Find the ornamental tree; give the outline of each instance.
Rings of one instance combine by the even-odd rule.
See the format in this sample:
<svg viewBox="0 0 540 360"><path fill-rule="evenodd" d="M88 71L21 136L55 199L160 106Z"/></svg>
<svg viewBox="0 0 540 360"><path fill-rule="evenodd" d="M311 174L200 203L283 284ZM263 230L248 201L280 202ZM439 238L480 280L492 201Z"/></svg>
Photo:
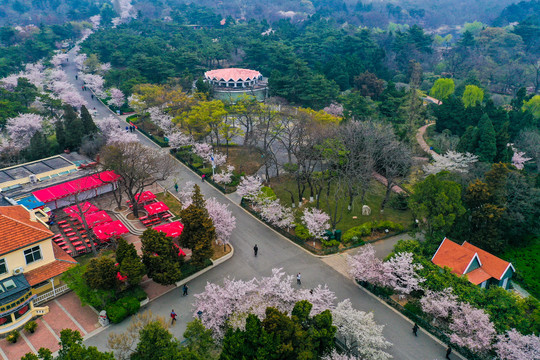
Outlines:
<svg viewBox="0 0 540 360"><path fill-rule="evenodd" d="M230 238L233 232L236 227L236 219L228 209L228 205L223 204L219 202L214 198L209 198L211 199L206 200L206 208L210 217L215 228L216 234L216 242L224 246L224 247L230 242Z"/></svg>
<svg viewBox="0 0 540 360"><path fill-rule="evenodd" d="M396 255L385 262L383 264L387 278L387 285L391 287L396 292L407 295L416 290L420 290L420 284L426 280L417 274L417 271L423 269L423 265L413 263L413 254L409 252L403 252Z"/></svg>
<svg viewBox="0 0 540 360"><path fill-rule="evenodd" d="M229 184L232 180L233 173L234 169L234 166L230 165L229 164L226 168L219 173L216 173L213 178L214 181L220 184Z"/></svg>
<svg viewBox="0 0 540 360"><path fill-rule="evenodd" d="M183 257L179 256L173 245L172 238L166 236L165 233L151 229L147 229L141 237L142 249L142 261L148 272L148 277L157 283L163 285L170 285L175 283L181 279L181 265L183 261Z"/></svg>
<svg viewBox="0 0 540 360"><path fill-rule="evenodd" d="M534 159L532 158L525 157L525 152L514 151L511 161L514 166L519 170L523 170L524 166L524 164L530 160Z"/></svg>
<svg viewBox="0 0 540 360"><path fill-rule="evenodd" d="M421 306L423 312L432 316L437 319L441 319L448 320L453 313L458 310L459 304L457 300L457 296L451 292L454 290L451 288L446 288L442 291L435 291L427 290L424 296L420 300Z"/></svg>
<svg viewBox="0 0 540 360"><path fill-rule="evenodd" d="M423 167L424 171L427 175L436 174L442 171L456 172L461 173L467 173L470 167L473 163L477 162L478 158L476 155L467 152L465 153L454 152L449 150L445 155L435 157L433 162Z"/></svg>
<svg viewBox="0 0 540 360"><path fill-rule="evenodd" d="M332 311L333 324L337 327L337 334L339 339L343 341L349 352L355 347L359 355L367 359L380 360L387 360L393 357L383 350L393 345L385 339L383 335L383 330L384 326L376 324L373 318L373 313L366 313L353 308L349 299L345 299L336 306Z"/></svg>
<svg viewBox="0 0 540 360"><path fill-rule="evenodd" d="M306 227L306 228L313 237L318 239L322 238L326 230L330 227L329 223L330 217L326 213L319 209L315 208L305 208L302 217L302 222Z"/></svg>
<svg viewBox="0 0 540 360"><path fill-rule="evenodd" d="M29 146L32 136L37 132L42 130L43 117L39 115L27 113L29 114L20 114L16 117L7 119L6 128L9 137L15 148L23 149Z"/></svg>
<svg viewBox="0 0 540 360"><path fill-rule="evenodd" d="M463 94L462 99L465 108L472 107L482 103L484 96L484 91L480 88L478 86L472 85L467 85Z"/></svg>
<svg viewBox="0 0 540 360"><path fill-rule="evenodd" d="M85 74L80 72L79 77L84 81L85 85L86 86L93 91L96 95L100 97L104 96L104 80L102 76L95 74Z"/></svg>
<svg viewBox="0 0 540 360"><path fill-rule="evenodd" d="M347 260L349 268L349 274L355 279L359 281L363 281L380 286L384 286L387 284L388 280L387 268L383 267L383 262L375 256L375 250L371 244L367 244L359 250L357 254L347 257Z"/></svg>
<svg viewBox="0 0 540 360"><path fill-rule="evenodd" d="M150 107L148 111L151 121L157 126L162 129L165 133L169 133L176 125L172 121L172 117L169 115L163 112L160 108L156 107Z"/></svg>
<svg viewBox="0 0 540 360"><path fill-rule="evenodd" d="M258 197L261 191L262 187L262 182L261 178L256 175L249 176L243 176L237 188L237 193L248 200L253 201Z"/></svg>
<svg viewBox="0 0 540 360"><path fill-rule="evenodd" d="M294 222L294 215L292 209L282 206L279 199L273 199L263 196L261 191L259 196L255 201L254 208L264 220L275 226L282 228L290 227Z"/></svg>
<svg viewBox="0 0 540 360"><path fill-rule="evenodd" d="M55 67L59 67L65 63L68 59L68 54L64 53L56 53L52 58L50 62Z"/></svg>
<svg viewBox="0 0 540 360"><path fill-rule="evenodd" d="M167 137L169 140L169 146L174 149L179 148L183 146L191 145L193 142L193 140L191 136L187 135L180 131L174 131L167 133Z"/></svg>
<svg viewBox="0 0 540 360"><path fill-rule="evenodd" d="M111 98L108 103L110 105L114 106L118 108L122 107L126 101L124 93L120 90L116 88L112 88L109 90Z"/></svg>
<svg viewBox="0 0 540 360"><path fill-rule="evenodd" d="M273 269L271 276L247 281L225 278L222 286L208 282L203 293L195 295L196 299L194 306L194 317L201 310L201 320L207 329L211 329L215 337L219 339L223 337L227 323L234 328L244 328L246 318L248 313L253 314L263 321L267 307L273 307L282 312L291 313L296 302L306 300L313 304L310 314L312 316L332 308L335 297L334 293L325 286L320 285L310 290L293 287L294 275L286 275L281 269Z"/></svg>
<svg viewBox="0 0 540 360"><path fill-rule="evenodd" d="M505 360L529 360L540 359L540 337L534 334L528 335L521 335L515 328L505 333L497 336L497 342L494 346L498 359Z"/></svg>
<svg viewBox="0 0 540 360"><path fill-rule="evenodd" d="M332 352L322 357L322 360L362 360L362 359L355 356L346 354L342 354L338 353L336 349L333 349Z"/></svg>
<svg viewBox="0 0 540 360"><path fill-rule="evenodd" d="M457 311L453 313L451 322L449 326L450 331L449 336L452 342L460 346L466 347L476 352L481 352L490 349L491 344L494 339L496 332L493 324L490 320L488 314L483 310L475 308L467 303L461 303Z"/></svg>
<svg viewBox="0 0 540 360"><path fill-rule="evenodd" d="M180 200L183 209L187 208L192 202L192 195L193 197L195 183L191 181L187 181L179 192L178 196Z"/></svg>

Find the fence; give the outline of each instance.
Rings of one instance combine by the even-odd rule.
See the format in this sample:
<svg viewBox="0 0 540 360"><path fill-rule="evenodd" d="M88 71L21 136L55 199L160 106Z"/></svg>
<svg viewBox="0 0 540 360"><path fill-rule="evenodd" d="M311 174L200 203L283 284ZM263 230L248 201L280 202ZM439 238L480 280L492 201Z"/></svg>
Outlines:
<svg viewBox="0 0 540 360"><path fill-rule="evenodd" d="M38 296L34 302L34 305L38 305L47 301L57 296L66 292L70 291L69 287L67 285L63 285L58 287L57 287L52 291L50 291L39 296Z"/></svg>

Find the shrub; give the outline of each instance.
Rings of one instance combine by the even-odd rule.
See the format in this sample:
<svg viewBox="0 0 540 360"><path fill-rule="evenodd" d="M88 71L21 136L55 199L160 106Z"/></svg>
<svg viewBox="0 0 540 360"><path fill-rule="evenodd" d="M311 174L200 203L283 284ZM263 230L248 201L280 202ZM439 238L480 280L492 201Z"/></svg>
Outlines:
<svg viewBox="0 0 540 360"><path fill-rule="evenodd" d="M401 231L404 229L403 225L387 220L383 220L385 221L380 221L372 223L372 228L376 230L386 230L386 229L394 231Z"/></svg>
<svg viewBox="0 0 540 360"><path fill-rule="evenodd" d="M351 228L344 233L343 236L343 243L355 242L360 241L362 237L370 235L371 231L371 227L369 223L365 223L365 224Z"/></svg>
<svg viewBox="0 0 540 360"><path fill-rule="evenodd" d="M192 166L197 169L201 168L203 165L203 164L199 162L196 162L192 163Z"/></svg>
<svg viewBox="0 0 540 360"><path fill-rule="evenodd" d="M276 200L277 198L276 194L275 194L274 190L269 187L265 186L264 185L261 189L262 195L266 198L270 199L271 200Z"/></svg>
<svg viewBox="0 0 540 360"><path fill-rule="evenodd" d="M128 310L122 306L117 303L113 303L115 304L111 304L106 307L107 314L109 318L112 323L119 323L123 320L128 316Z"/></svg>
<svg viewBox="0 0 540 360"><path fill-rule="evenodd" d="M35 321L28 321L24 326L24 330L25 330L30 333L34 333L38 325Z"/></svg>
<svg viewBox="0 0 540 360"><path fill-rule="evenodd" d="M144 300L148 297L146 293L139 284L135 286L131 287L121 293L120 294L121 297L132 297L138 300L139 302Z"/></svg>
<svg viewBox="0 0 540 360"><path fill-rule="evenodd" d="M212 168L202 168L198 169L200 173L205 175L207 178L211 176L212 174Z"/></svg>
<svg viewBox="0 0 540 360"><path fill-rule="evenodd" d="M328 240L321 239L323 247L327 248L332 247L338 247L340 244L340 242L336 240Z"/></svg>
<svg viewBox="0 0 540 360"><path fill-rule="evenodd" d="M14 330L10 332L7 337L6 340L11 343L16 343L20 335L19 331L15 330Z"/></svg>
<svg viewBox="0 0 540 360"><path fill-rule="evenodd" d="M389 204L391 208L398 210L406 210L408 207L408 195L405 193L400 193L392 197Z"/></svg>
<svg viewBox="0 0 540 360"><path fill-rule="evenodd" d="M295 235L299 238L305 241L306 240L310 238L311 236L309 233L309 232L304 225L297 223L295 229Z"/></svg>
<svg viewBox="0 0 540 360"><path fill-rule="evenodd" d="M128 314L131 315L135 314L140 308L140 301L133 297L128 296L120 299L116 302L117 305L122 307L126 309Z"/></svg>

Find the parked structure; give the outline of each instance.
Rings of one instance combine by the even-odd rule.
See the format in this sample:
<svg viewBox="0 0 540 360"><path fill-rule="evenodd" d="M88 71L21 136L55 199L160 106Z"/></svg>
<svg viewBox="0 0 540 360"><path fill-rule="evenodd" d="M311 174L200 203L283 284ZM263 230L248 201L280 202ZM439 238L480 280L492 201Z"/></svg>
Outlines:
<svg viewBox="0 0 540 360"><path fill-rule="evenodd" d="M508 290L511 278L515 270L512 264L497 257L467 242L459 245L445 237L433 257L432 262L441 267L447 267L451 269L453 273L461 276L466 275L469 281L474 284L485 288L491 285L498 285Z"/></svg>
<svg viewBox="0 0 540 360"><path fill-rule="evenodd" d="M267 83L260 72L255 70L236 68L227 68L208 71L205 74L205 80L213 86L214 97L223 100L235 101L238 98L244 95L251 95L256 97L259 101L263 101L267 96Z"/></svg>

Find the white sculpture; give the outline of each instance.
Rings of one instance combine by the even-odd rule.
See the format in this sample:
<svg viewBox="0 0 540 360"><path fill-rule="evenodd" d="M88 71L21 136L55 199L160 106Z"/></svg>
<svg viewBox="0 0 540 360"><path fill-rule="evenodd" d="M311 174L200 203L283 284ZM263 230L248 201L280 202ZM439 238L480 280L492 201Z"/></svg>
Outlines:
<svg viewBox="0 0 540 360"><path fill-rule="evenodd" d="M362 208L362 215L367 216L369 216L371 214L371 210L369 206L365 205L363 205Z"/></svg>

